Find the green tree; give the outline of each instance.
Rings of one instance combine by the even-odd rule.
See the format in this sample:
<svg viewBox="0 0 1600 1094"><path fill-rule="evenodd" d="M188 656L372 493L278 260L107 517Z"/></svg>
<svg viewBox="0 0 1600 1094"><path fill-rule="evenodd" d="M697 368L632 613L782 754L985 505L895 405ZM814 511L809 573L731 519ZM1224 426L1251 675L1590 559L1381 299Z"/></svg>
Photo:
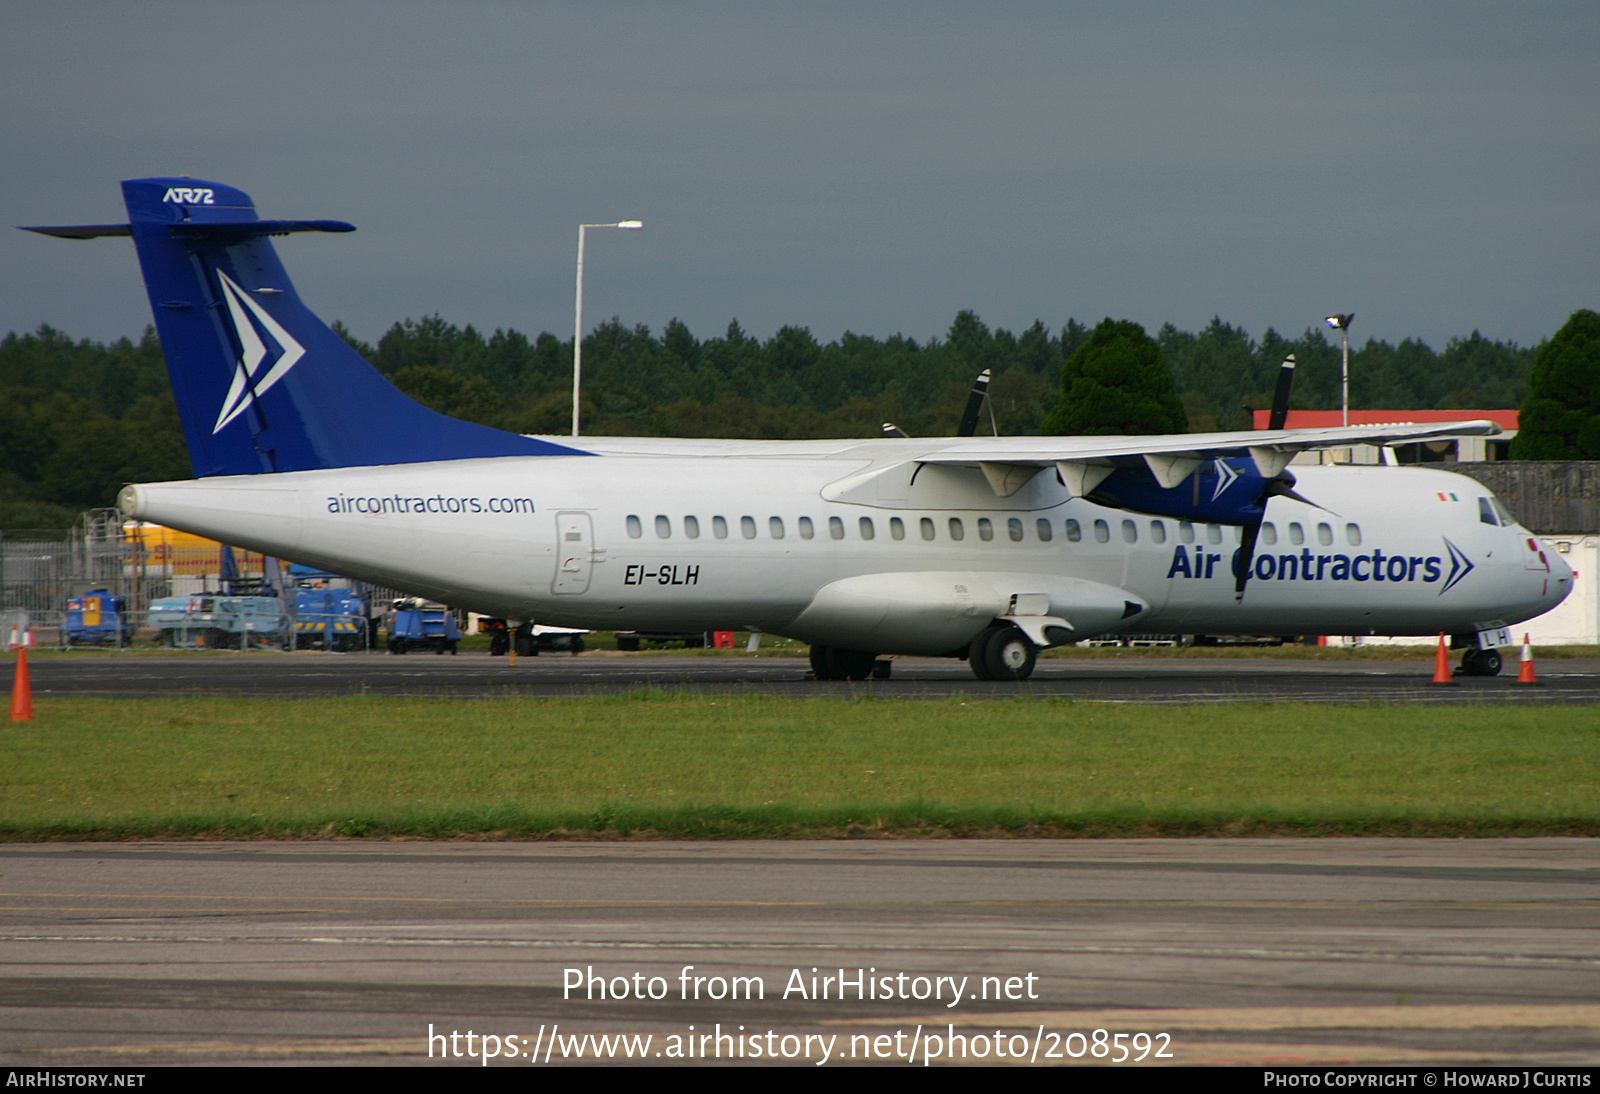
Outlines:
<svg viewBox="0 0 1600 1094"><path fill-rule="evenodd" d="M1043 435L1117 435L1178 433L1187 431L1187 419L1170 370L1157 343L1137 323L1104 319L1062 368L1061 400L1040 428Z"/></svg>
<svg viewBox="0 0 1600 1094"><path fill-rule="evenodd" d="M1512 441L1510 454L1513 459L1536 460L1569 459L1600 459L1600 314L1587 309L1575 312L1559 332L1538 350L1530 375L1528 396L1521 406L1518 435Z"/></svg>

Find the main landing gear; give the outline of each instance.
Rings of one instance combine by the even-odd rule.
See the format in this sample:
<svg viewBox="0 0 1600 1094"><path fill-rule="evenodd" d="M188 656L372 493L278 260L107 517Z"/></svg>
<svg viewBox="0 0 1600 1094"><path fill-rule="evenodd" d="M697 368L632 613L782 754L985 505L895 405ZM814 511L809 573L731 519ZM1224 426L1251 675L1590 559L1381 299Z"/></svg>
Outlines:
<svg viewBox="0 0 1600 1094"><path fill-rule="evenodd" d="M884 679L889 678L891 662L879 659L875 653L865 652L813 644L810 649L810 662L815 680L844 680L861 681L869 678Z"/></svg>
<svg viewBox="0 0 1600 1094"><path fill-rule="evenodd" d="M1038 648L1020 629L1009 625L990 627L975 637L968 649L967 658L974 674L981 680L1018 681L1026 679L1031 675L1036 663Z"/></svg>

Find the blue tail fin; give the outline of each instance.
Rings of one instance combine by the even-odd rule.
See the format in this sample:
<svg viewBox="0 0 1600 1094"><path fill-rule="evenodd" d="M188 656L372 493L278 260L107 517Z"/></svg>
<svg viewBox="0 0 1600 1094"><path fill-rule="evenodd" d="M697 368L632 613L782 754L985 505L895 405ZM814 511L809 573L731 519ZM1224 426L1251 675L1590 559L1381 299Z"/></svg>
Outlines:
<svg viewBox="0 0 1600 1094"><path fill-rule="evenodd" d="M250 197L235 188L191 179L157 178L125 181L122 186L131 224L43 230L72 238L130 233L134 239L196 475L246 474L510 455L581 454L578 450L446 417L420 405L394 387L302 304L266 237L301 231L352 231L353 225L335 221L266 221L258 219Z"/></svg>

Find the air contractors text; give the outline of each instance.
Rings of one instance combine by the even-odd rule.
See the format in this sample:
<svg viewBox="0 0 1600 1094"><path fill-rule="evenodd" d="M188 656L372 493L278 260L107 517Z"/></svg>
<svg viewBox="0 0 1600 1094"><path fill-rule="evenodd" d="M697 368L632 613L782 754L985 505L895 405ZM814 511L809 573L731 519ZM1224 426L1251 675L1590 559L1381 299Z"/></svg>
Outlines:
<svg viewBox="0 0 1600 1094"><path fill-rule="evenodd" d="M396 494L385 496L341 495L327 497L327 511L336 514L358 513L367 515L456 514L495 514L506 515L531 514L535 512L534 501L529 498L497 497L416 496Z"/></svg>
<svg viewBox="0 0 1600 1094"><path fill-rule="evenodd" d="M1314 554L1308 549L1286 554L1261 553L1255 557L1251 578L1262 581L1341 581L1438 582L1443 575L1443 559L1437 555L1428 557L1389 555L1376 548L1371 553L1349 556L1342 554ZM1213 578L1224 555L1195 547L1192 553L1182 544L1175 548L1167 578ZM1235 550L1229 565L1221 568L1222 574L1231 577L1239 553Z"/></svg>

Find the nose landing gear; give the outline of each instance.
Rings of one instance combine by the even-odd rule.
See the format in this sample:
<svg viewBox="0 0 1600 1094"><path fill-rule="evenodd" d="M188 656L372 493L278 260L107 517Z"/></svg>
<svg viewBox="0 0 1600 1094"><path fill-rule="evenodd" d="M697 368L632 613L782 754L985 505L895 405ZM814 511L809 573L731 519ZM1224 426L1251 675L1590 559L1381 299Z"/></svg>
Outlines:
<svg viewBox="0 0 1600 1094"><path fill-rule="evenodd" d="M1487 649L1469 648L1464 654L1459 671L1461 675L1492 677L1500 674L1503 666L1502 656L1497 649Z"/></svg>

